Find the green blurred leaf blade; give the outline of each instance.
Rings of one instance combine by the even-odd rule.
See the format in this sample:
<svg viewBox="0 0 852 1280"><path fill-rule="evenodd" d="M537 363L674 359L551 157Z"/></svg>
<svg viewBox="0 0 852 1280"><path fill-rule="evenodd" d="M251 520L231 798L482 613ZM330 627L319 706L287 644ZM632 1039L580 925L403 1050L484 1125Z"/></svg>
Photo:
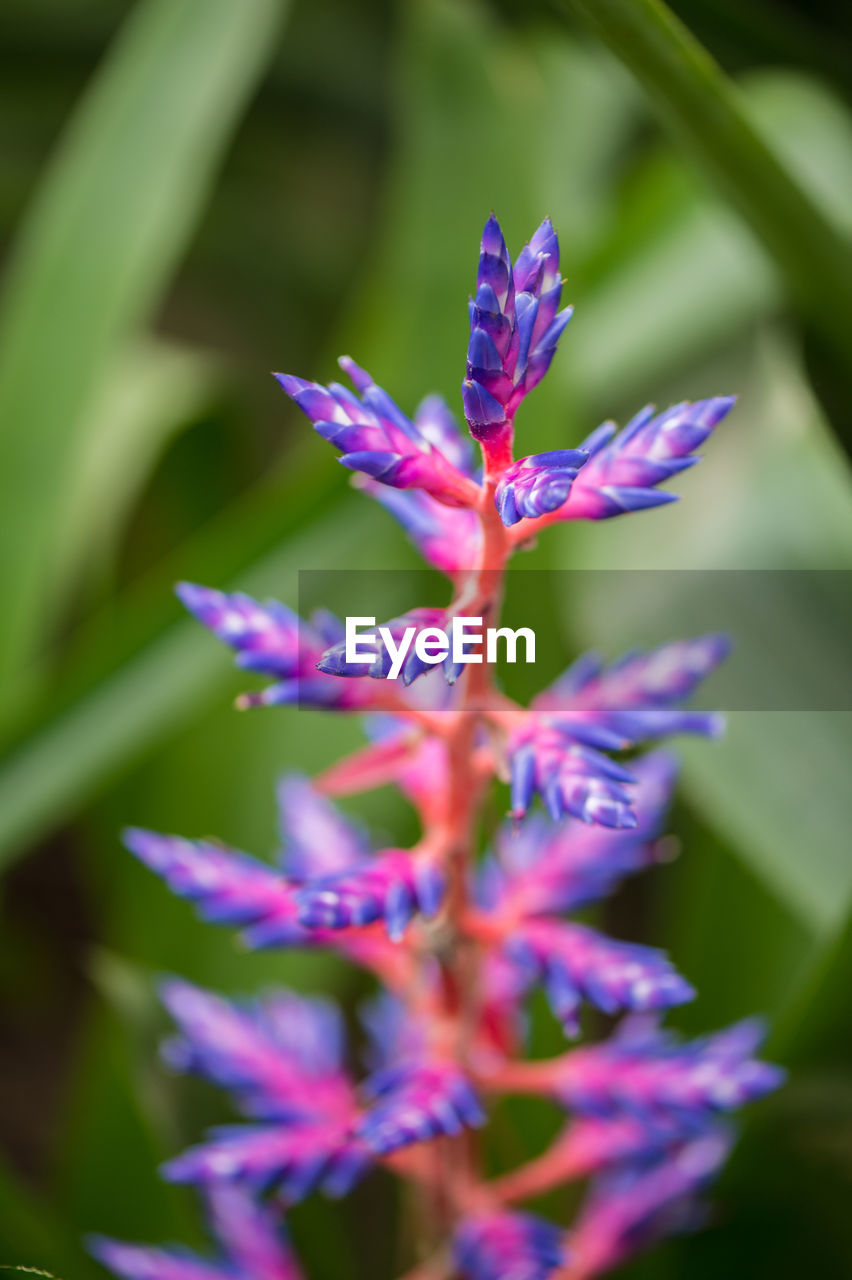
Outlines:
<svg viewBox="0 0 852 1280"><path fill-rule="evenodd" d="M139 494L169 442L207 408L223 381L208 355L160 340L148 338L132 342L116 356L93 410L84 441L84 455L69 476L70 491L65 531L57 546L57 574L67 586L109 567L115 553L117 540Z"/></svg>
<svg viewBox="0 0 852 1280"><path fill-rule="evenodd" d="M791 172L751 118L745 99L699 42L661 0L569 0L558 0L557 10L573 9L637 78L663 122L679 136L687 154L705 170L777 260L797 296L839 353L848 357L850 350L849 318L852 313L852 261L847 240Z"/></svg>
<svg viewBox="0 0 852 1280"><path fill-rule="evenodd" d="M144 0L131 16L81 104L46 175L24 227L9 273L0 324L0 465L6 496L0 510L0 542L6 550L2 588L5 618L0 656L0 689L31 656L43 634L57 588L56 550L70 501L65 478L80 463L93 405L118 349L157 305L197 220L225 146L272 47L282 7L279 0Z"/></svg>

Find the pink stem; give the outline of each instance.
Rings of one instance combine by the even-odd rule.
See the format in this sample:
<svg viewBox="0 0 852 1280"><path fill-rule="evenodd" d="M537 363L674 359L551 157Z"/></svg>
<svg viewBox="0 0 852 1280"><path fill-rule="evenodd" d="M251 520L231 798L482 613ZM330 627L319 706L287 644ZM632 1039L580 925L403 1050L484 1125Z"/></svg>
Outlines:
<svg viewBox="0 0 852 1280"><path fill-rule="evenodd" d="M542 1155L488 1184L488 1188L495 1199L504 1204L508 1204L533 1198L583 1174L576 1159L576 1150L571 1129L565 1129Z"/></svg>
<svg viewBox="0 0 852 1280"><path fill-rule="evenodd" d="M557 1090L565 1081L571 1071L571 1053L541 1060L503 1060L496 1062L479 1061L475 1073L481 1086L492 1092L546 1096Z"/></svg>
<svg viewBox="0 0 852 1280"><path fill-rule="evenodd" d="M432 851L441 857L447 878L445 906L438 924L430 931L431 954L439 966L439 1005L432 1025L441 1050L466 1071L480 1013L478 973L482 947L467 934L463 924L469 910L468 879L474 853L476 819L486 776L477 747L478 730L493 692L492 672L485 661L467 666L459 709L430 730L441 733L449 757L448 788L442 825L429 841ZM485 474L477 505L482 532L480 561L459 586L466 614L482 617L484 626L493 624L499 612L503 573L512 546L494 505L494 492L505 463L504 451L496 455L485 450ZM434 1214L436 1231L445 1230L482 1185L479 1151L474 1135L468 1132L432 1144L433 1171L428 1178L434 1190Z"/></svg>

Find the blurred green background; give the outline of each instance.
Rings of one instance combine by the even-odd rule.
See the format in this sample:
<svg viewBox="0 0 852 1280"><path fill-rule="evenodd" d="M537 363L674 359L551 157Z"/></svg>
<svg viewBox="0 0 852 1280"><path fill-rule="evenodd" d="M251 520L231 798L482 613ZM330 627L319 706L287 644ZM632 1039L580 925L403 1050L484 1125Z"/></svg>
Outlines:
<svg viewBox="0 0 852 1280"><path fill-rule="evenodd" d="M217 645L181 616L170 591L178 577L276 595L294 605L299 568L407 567L416 561L385 515L347 487L345 474L268 377L274 367L326 380L341 349L351 351L406 408L433 389L457 405L478 236L489 210L497 211L514 252L546 213L560 232L568 296L578 309L551 374L518 418L523 453L574 443L606 415L623 419L643 404L737 390L741 401L672 509L556 533L526 559L527 567L849 569L852 547L848 373L852 351L852 137L849 9L838 1L681 0L673 17L650 0L531 4L458 0L7 0L0 10L0 223L4 245L0 330L0 715L0 1046L0 1262L42 1265L67 1280L95 1277L78 1238L92 1228L137 1239L200 1239L192 1200L158 1183L155 1165L227 1112L220 1096L167 1076L157 1061L156 975L169 970L235 992L274 980L334 988L350 1008L364 984L327 959L242 955L227 932L203 926L121 850L117 832L127 823L221 838L263 854L275 849L274 780L284 767L319 768L359 738L356 725L302 712L235 714L231 700L242 684ZM701 997L678 1021L692 1032L759 1010L773 1019L770 1052L793 1071L786 1091L754 1110L703 1234L667 1245L624 1271L632 1277L847 1277L852 1269L852 1193L850 712L736 712L722 745L689 744L674 825L683 856L621 892L607 919L623 936L667 945ZM384 1280L406 1261L392 1186L375 1178L345 1207L312 1202L296 1214L293 1229L313 1280ZM593 641L612 657L628 642L597 593L554 601L537 593L531 576L529 612L568 654ZM384 792L353 806L399 840L412 835L411 814ZM522 1112L499 1137L511 1158L541 1139L540 1121ZM796 620L783 599L764 625L767 650ZM814 598L812 623L829 633L835 618Z"/></svg>

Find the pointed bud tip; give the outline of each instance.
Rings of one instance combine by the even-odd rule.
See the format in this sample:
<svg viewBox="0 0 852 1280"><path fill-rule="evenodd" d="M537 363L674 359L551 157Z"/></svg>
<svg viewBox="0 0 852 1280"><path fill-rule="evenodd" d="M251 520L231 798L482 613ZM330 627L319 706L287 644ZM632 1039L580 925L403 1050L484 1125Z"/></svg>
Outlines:
<svg viewBox="0 0 852 1280"><path fill-rule="evenodd" d="M481 252L499 258L508 255L502 230L494 212L492 212L484 226L481 239Z"/></svg>
<svg viewBox="0 0 852 1280"><path fill-rule="evenodd" d="M367 390L374 385L373 379L370 374L355 362L353 358L347 355L341 355L338 360L338 365L348 376L357 390L363 394Z"/></svg>
<svg viewBox="0 0 852 1280"><path fill-rule="evenodd" d="M120 833L120 837L122 844L132 852L136 852L137 847L141 845L149 834L145 829L133 827L124 827Z"/></svg>
<svg viewBox="0 0 852 1280"><path fill-rule="evenodd" d="M298 394L303 391L312 384L308 381L296 376L274 371L272 375L290 397L295 399Z"/></svg>
<svg viewBox="0 0 852 1280"><path fill-rule="evenodd" d="M211 597L220 595L214 589L205 587L188 581L180 581L174 585L174 592L181 602L191 613L209 603Z"/></svg>
<svg viewBox="0 0 852 1280"><path fill-rule="evenodd" d="M727 728L727 724L725 716L720 713L715 713L708 718L708 737L715 739L721 739L725 735Z"/></svg>

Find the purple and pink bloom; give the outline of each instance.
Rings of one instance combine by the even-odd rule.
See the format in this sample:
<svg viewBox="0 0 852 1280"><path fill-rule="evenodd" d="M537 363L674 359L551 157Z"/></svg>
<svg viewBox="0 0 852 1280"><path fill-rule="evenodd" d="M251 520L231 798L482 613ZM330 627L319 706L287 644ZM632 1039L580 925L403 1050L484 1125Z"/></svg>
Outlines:
<svg viewBox="0 0 852 1280"><path fill-rule="evenodd" d="M169 1068L202 1076L229 1093L241 1117L164 1165L165 1178L198 1188L218 1249L208 1260L176 1247L158 1249L93 1237L92 1253L126 1280L300 1280L284 1227L287 1209L317 1190L340 1197L379 1165L413 1182L423 1195L427 1249L410 1274L412 1280L579 1280L605 1273L651 1242L697 1223L702 1195L734 1143L733 1112L779 1087L783 1073L756 1058L763 1028L753 1020L686 1042L664 1027L665 1012L697 994L664 953L570 918L657 861L677 765L664 750L637 754L645 744L677 734L720 735L721 718L684 705L728 652L723 635L682 640L612 662L587 654L525 708L501 694L487 662L413 683L428 667L413 656L394 682L385 648L370 665L347 662L342 621L325 612L303 621L282 604L183 583L177 592L190 613L234 651L239 668L272 682L240 698L243 707L295 704L365 715L366 745L317 779L286 776L278 791L281 849L274 863L213 842L130 829L126 847L206 920L237 929L247 947L331 948L366 970L378 988L362 1015L371 1041L362 1079L332 1003L281 989L239 1002L170 978L160 992L178 1032L163 1048ZM514 453L515 410L546 374L573 309L563 305L557 236L546 219L513 263L493 215L482 236L461 400L467 435L440 397L428 396L410 418L352 359L339 362L355 389L276 374L283 388L356 477L356 484L397 518L428 563L448 574L454 590L449 604L412 607L388 625L392 636L490 610L494 588L513 553L555 521L607 519L674 501L664 484L686 470L735 402L726 396L641 411L621 430L606 422L576 446L517 458ZM501 1098L529 1094L565 1111L566 1121L545 1152L510 1170L492 1168L476 1136ZM377 848L332 800L389 783L397 785L419 815L422 834L413 848ZM539 989L568 1039L578 1038L589 1006L613 1023L603 1041L568 1045L551 1059L527 1057L528 1004ZM575 1178L589 1181L574 1225L555 1224L517 1207ZM476 844L482 805L496 778L507 817L487 851Z"/></svg>

